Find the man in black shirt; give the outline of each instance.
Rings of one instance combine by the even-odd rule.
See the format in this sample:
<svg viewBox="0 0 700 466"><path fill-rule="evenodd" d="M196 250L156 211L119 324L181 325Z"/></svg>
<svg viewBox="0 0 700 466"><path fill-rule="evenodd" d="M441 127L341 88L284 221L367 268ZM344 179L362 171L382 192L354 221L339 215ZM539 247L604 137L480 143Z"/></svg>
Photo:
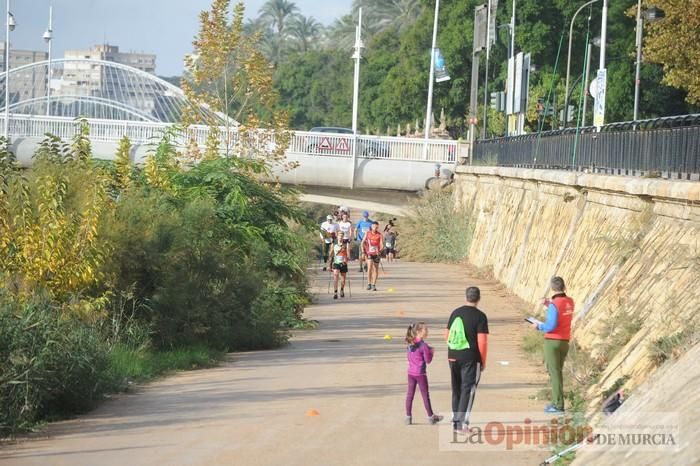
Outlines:
<svg viewBox="0 0 700 466"><path fill-rule="evenodd" d="M468 429L469 417L473 404L476 389L479 382L481 372L485 369L488 337L488 321L486 315L476 307L480 300L480 290L476 287L468 287L466 291L466 306L462 306L454 310L449 319L445 335L448 343L448 357L451 373L453 422L454 430L458 432L463 432Z"/></svg>

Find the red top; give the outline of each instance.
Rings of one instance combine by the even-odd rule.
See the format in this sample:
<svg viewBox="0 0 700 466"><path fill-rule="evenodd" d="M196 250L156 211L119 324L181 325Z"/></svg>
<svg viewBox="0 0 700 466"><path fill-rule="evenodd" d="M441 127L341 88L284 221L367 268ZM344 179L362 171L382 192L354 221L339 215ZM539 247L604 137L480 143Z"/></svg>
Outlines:
<svg viewBox="0 0 700 466"><path fill-rule="evenodd" d="M569 296L561 296L552 298L551 303L557 308L557 324L555 329L551 332L545 333L544 337L548 339L563 340L570 340L571 328L571 323L574 313L574 302Z"/></svg>
<svg viewBox="0 0 700 466"><path fill-rule="evenodd" d="M369 255L379 255L382 237L382 233L370 231L366 233L366 239L367 245L366 250Z"/></svg>

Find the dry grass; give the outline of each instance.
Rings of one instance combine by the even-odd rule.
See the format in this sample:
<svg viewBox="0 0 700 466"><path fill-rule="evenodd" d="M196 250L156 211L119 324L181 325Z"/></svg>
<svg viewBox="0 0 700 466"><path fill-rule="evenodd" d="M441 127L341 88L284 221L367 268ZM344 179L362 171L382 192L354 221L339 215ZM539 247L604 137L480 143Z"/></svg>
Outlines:
<svg viewBox="0 0 700 466"><path fill-rule="evenodd" d="M455 208L456 203L452 189L448 189L439 191L429 191L411 205L411 213L403 220L400 239L402 258L416 261L427 262L456 263L461 262L468 256L473 231L473 227L468 210L461 208Z"/></svg>

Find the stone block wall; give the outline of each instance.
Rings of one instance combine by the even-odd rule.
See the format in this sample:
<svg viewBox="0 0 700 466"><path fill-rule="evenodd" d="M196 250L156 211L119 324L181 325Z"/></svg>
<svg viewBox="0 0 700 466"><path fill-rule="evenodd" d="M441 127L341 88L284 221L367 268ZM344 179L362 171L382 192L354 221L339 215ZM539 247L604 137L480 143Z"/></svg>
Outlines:
<svg viewBox="0 0 700 466"><path fill-rule="evenodd" d="M466 207L475 222L469 259L476 266L492 270L495 277L536 309L538 300L548 294L548 280L555 275L564 276L570 294L577 303L573 339L594 356L605 361L605 369L597 384L589 389L592 397L611 387L619 380L626 380L625 386L632 388L643 382L656 368L649 357L649 347L656 339L670 335L684 328L700 326L700 183L582 174L561 171L459 166L455 176L456 201ZM626 343L613 354L604 354L619 327L633 321L634 332Z"/></svg>

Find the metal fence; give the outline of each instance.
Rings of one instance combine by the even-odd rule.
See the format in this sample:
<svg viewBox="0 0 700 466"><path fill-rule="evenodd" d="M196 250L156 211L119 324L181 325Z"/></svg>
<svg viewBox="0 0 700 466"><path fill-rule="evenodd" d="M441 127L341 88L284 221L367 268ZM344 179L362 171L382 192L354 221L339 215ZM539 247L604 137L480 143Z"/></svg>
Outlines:
<svg viewBox="0 0 700 466"><path fill-rule="evenodd" d="M410 138L328 133L306 132L297 131L290 134L288 152L323 156L352 157L357 143L357 157L362 158L381 158L402 161L425 161L451 163L467 158L469 154L468 145L452 140ZM127 135L133 144L148 144L158 140L166 129L173 125L166 123L125 121L101 119L88 119L91 140L116 144L123 136ZM9 130L11 138L32 137L43 137L47 132L63 139L70 139L75 133L78 126L73 118L39 116L35 115L11 115ZM245 146L256 147L260 150L274 152L276 147L275 133L260 131L249 132L241 139L237 128L219 127L218 134L221 150L236 146L242 141ZM174 143L183 146L193 140L203 148L212 128L205 126L193 125L175 133ZM0 124L5 119L0 117Z"/></svg>
<svg viewBox="0 0 700 466"><path fill-rule="evenodd" d="M631 122L617 123L605 125L599 133L592 127L546 132L513 137L477 141L474 148L472 164L574 170L589 170L589 172L639 176L657 176L681 179L700 180L700 114Z"/></svg>

